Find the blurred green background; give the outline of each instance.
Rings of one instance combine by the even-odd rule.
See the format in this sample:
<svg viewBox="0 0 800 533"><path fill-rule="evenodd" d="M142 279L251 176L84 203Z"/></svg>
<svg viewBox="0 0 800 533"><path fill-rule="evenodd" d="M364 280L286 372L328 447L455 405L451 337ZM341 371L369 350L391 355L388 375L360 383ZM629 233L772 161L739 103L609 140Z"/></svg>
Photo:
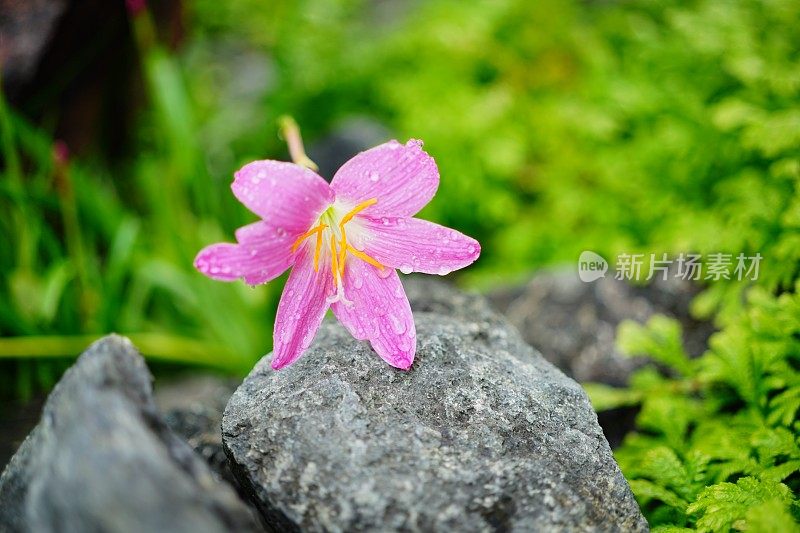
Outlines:
<svg viewBox="0 0 800 533"><path fill-rule="evenodd" d="M593 391L599 408L666 396L664 420L675 420L675 411L696 413L675 434L638 444L630 465L640 465L648 451L667 442L691 483L662 480L662 469L638 474L620 457L625 473L655 485L634 487L652 522L713 529L741 526L744 515L703 523L705 508L686 509L713 483L737 484L742 475L764 480L763 469L789 463L770 479L790 491L761 517L797 517L800 308L796 295L800 248L800 3L795 0L666 1L444 0L397 2L371 0L227 1L199 0L165 9L163 3L127 12L119 5L120 24L81 36L85 51L51 65L47 83L6 99L0 108L3 172L0 184L0 359L0 391L20 398L51 385L90 340L109 330L127 334L152 361L207 366L242 375L271 347L272 318L282 282L254 288L210 281L192 270L192 257L205 244L231 239L235 228L255 219L228 192L233 171L251 159L289 159L276 122L284 113L294 117L329 178L347 142L376 144L390 138L420 138L437 161L442 177L439 193L422 215L475 236L482 243L483 257L456 281L485 290L521 282L544 265L574 264L583 249L614 257L620 253L761 253L764 258L756 288L733 280L713 283L693 302L695 315L716 321L724 345L697 363L680 361L672 375L638 380L638 391ZM783 451L764 459L755 443L744 455L762 466L723 470L689 465L693 427L720 412L746 413L744 439L761 429L780 427ZM114 40L119 32L127 46L111 47L112 62L126 73L92 97L104 103L93 113L80 115L62 106L73 83ZM649 354L668 367L678 359L662 345L674 332L660 324L627 335L629 351Z"/></svg>

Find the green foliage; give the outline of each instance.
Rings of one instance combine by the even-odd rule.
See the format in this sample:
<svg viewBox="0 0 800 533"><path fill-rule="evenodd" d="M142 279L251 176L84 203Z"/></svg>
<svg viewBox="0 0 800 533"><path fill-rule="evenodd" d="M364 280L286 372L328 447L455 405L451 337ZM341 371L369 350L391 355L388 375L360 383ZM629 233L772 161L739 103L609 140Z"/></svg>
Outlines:
<svg viewBox="0 0 800 533"><path fill-rule="evenodd" d="M271 286L255 290L241 286L225 286L196 274L191 263L198 250L210 241L226 239L220 223L235 227L249 221L244 209L220 206L220 193L212 186L194 135L191 103L177 61L148 38L149 19L136 20L147 91L154 104L149 119L157 126L137 158L121 168L109 169L96 162L66 159L50 136L34 127L5 105L0 106L0 129L5 166L0 187L0 231L4 240L0 253L0 268L3 272L0 294L0 359L15 358L16 364L5 363L0 376L0 392L28 398L37 387L50 388L73 358L101 334L114 331L129 335L144 354L154 359L183 364L198 364L230 372L244 373L269 346L275 292Z"/></svg>
<svg viewBox="0 0 800 533"><path fill-rule="evenodd" d="M620 324L618 342L621 351L630 355L648 355L666 371L659 372L649 365L633 375L629 388L595 397L594 388L588 387L597 408L608 408L638 400L637 430L628 436L615 454L652 526L694 527L700 531L761 530L792 531L800 529L795 521L800 515L800 425L797 398L800 376L798 369L800 349L800 295L794 292L774 298L758 287L751 290L743 310L711 339L709 350L698 359L688 360L681 345L681 331L677 322L656 315L644 326L628 322Z"/></svg>
<svg viewBox="0 0 800 533"><path fill-rule="evenodd" d="M230 173L246 160L287 157L274 123L283 113L294 116L311 142L352 119L367 117L385 126L396 138L421 137L443 175L439 194L423 215L475 235L482 243L482 259L461 278L476 285L522 278L540 266L574 261L582 250L593 250L610 259L619 253L760 253L763 258L756 287L725 279L710 284L692 304L695 315L712 319L719 328L705 355L692 361L683 350L678 325L658 316L645 327L623 323L619 337L621 349L656 361L635 374L627 390L589 384L597 409L640 404L637 428L616 455L655 531L738 529L788 531L797 528L800 313L797 285L800 262L800 34L800 3L790 0L580 2L556 0L377 2L363 0L196 1L188 5L189 27L186 48L175 56L158 45L146 15L133 22L149 104L141 117L131 158L111 166L92 156L62 164L54 160L51 134L34 128L0 100L0 145L4 164L0 190L0 271L0 356L72 356L97 334L113 330L131 334L149 356L243 371L268 348L277 287L250 288L207 281L192 270L191 259L202 245L231 238L234 228L253 219L229 195ZM53 382L66 364L22 361L0 376L0 389L16 387L20 395Z"/></svg>

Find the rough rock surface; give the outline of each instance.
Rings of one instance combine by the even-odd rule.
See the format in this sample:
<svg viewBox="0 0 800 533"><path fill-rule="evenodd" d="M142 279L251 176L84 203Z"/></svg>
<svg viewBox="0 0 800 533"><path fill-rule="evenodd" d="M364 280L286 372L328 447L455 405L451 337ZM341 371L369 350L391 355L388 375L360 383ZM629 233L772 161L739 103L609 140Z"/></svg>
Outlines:
<svg viewBox="0 0 800 533"><path fill-rule="evenodd" d="M223 442L237 476L247 485L267 524L276 530L331 531L376 530L446 531L537 531L646 530L647 526L603 436L594 413L582 389L545 360L479 298L455 293L441 286L409 283L418 334L418 355L410 372L397 371L380 360L365 343L353 340L338 323L325 322L308 352L290 367L275 373L265 356L232 397L223 416Z"/></svg>
<svg viewBox="0 0 800 533"><path fill-rule="evenodd" d="M230 471L228 460L222 448L221 429L222 414L230 397L238 385L240 381L209 375L193 375L155 385L155 402L167 425L171 430L186 441L199 456L203 458L215 473L237 489L239 484Z"/></svg>
<svg viewBox="0 0 800 533"><path fill-rule="evenodd" d="M623 356L615 347L617 325L628 318L644 324L654 314L665 314L678 319L683 325L687 352L696 356L704 351L713 328L711 323L694 320L689 314L689 304L699 288L689 282L671 277L666 280L656 278L650 285L637 287L611 277L603 278L591 283L582 282L573 269L539 273L524 287L497 291L489 296L492 302L522 334L523 338L563 371L580 382L600 382L616 386L626 385L631 372L644 361Z"/></svg>
<svg viewBox="0 0 800 533"><path fill-rule="evenodd" d="M252 515L230 487L219 481L190 447L171 432L159 417L152 399L151 377L143 361L128 340L117 336L109 336L92 345L63 377L46 402L40 423L24 442L0 478L0 531L61 532L105 531L110 532L166 531L183 532L251 531L258 529Z"/></svg>

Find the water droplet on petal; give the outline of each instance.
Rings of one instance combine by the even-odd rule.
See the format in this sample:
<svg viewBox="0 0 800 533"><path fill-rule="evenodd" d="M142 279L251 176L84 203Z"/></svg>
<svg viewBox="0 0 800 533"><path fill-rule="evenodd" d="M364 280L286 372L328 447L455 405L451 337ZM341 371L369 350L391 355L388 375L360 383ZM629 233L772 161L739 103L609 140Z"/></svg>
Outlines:
<svg viewBox="0 0 800 533"><path fill-rule="evenodd" d="M405 322L398 317L394 315L388 315L391 323L392 330L395 334L400 335L404 333L407 328Z"/></svg>
<svg viewBox="0 0 800 533"><path fill-rule="evenodd" d="M404 296L404 292L402 287L398 285L396 288L395 286L394 295L397 298L401 298Z"/></svg>
<svg viewBox="0 0 800 533"><path fill-rule="evenodd" d="M355 289L358 290L362 288L363 284L363 280L361 276L357 274L357 276L353 278L352 282Z"/></svg>
<svg viewBox="0 0 800 533"><path fill-rule="evenodd" d="M372 182L376 182L379 181L380 177L380 175L376 172L371 172L369 176L369 178Z"/></svg>
<svg viewBox="0 0 800 533"><path fill-rule="evenodd" d="M315 332L313 328L307 328L306 333L303 338L301 344L303 349L308 348L312 342L314 338L315 334Z"/></svg>
<svg viewBox="0 0 800 533"><path fill-rule="evenodd" d="M467 248L468 253L472 254L473 253L475 252L475 247L473 245L469 245Z"/></svg>
<svg viewBox="0 0 800 533"><path fill-rule="evenodd" d="M393 269L386 267L382 268L384 269L378 269L378 276L381 278L385 279L389 277L393 271Z"/></svg>
<svg viewBox="0 0 800 533"><path fill-rule="evenodd" d="M448 274L449 270L446 266L440 266L438 270L438 274L443 276L444 275Z"/></svg>
<svg viewBox="0 0 800 533"><path fill-rule="evenodd" d="M402 264L399 268L400 271L404 274L409 274L413 272L413 268L411 265L407 264Z"/></svg>

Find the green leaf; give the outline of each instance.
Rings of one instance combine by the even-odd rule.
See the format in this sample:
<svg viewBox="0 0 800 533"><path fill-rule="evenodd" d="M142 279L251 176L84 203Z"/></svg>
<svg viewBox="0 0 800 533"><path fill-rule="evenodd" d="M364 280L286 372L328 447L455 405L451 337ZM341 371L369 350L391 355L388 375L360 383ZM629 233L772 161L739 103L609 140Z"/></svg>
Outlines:
<svg viewBox="0 0 800 533"><path fill-rule="evenodd" d="M676 320L668 318L662 315L653 315L645 326L629 320L623 321L620 325L618 331L617 344L622 353L633 356L646 356L673 369L682 375L689 375L692 370L691 362L682 345L680 324Z"/></svg>
<svg viewBox="0 0 800 533"><path fill-rule="evenodd" d="M688 514L697 516L697 528L701 531L714 531L727 530L738 522L744 520L751 507L767 502L771 502L788 507L792 499L791 492L786 485L772 481L763 481L753 477L746 477L738 480L736 484L724 482L706 488L700 495L696 501L687 508Z"/></svg>
<svg viewBox="0 0 800 533"><path fill-rule="evenodd" d="M581 385L588 394L594 408L598 412L636 404L640 401L641 396L638 392L628 389L613 387L599 383L585 383Z"/></svg>

